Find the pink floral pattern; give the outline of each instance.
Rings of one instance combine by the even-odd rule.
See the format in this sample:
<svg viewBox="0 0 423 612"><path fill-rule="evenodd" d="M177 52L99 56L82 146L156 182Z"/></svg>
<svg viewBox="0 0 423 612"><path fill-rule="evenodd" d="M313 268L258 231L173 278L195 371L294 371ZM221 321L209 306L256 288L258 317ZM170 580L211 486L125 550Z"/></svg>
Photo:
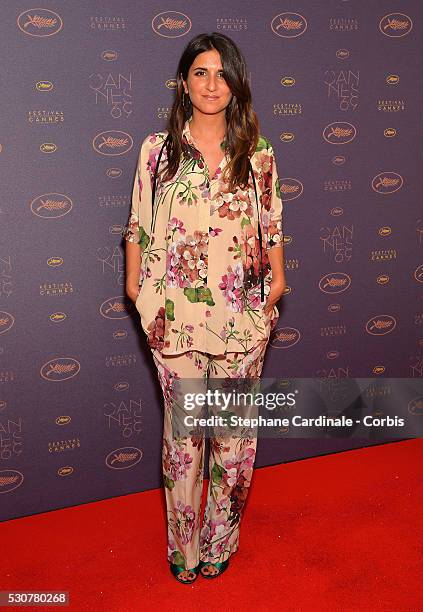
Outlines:
<svg viewBox="0 0 423 612"><path fill-rule="evenodd" d="M177 173L170 181L160 180L166 165L166 148L162 154L154 210L151 201L153 179L160 150L167 132L154 132L145 138L141 146L133 189L131 211L123 234L125 239L140 245L140 288L136 305L149 346L170 355L195 350L217 355L232 352L246 352L262 339L268 338L268 329L260 296L260 251L257 208L251 175L245 189L237 188L231 191L221 173L229 159L225 152L214 177L210 177L206 163L190 132L188 119L183 130L183 153ZM266 297L269 292L272 277L268 251L283 244L282 202L273 146L268 139L261 136L251 161L257 187L263 243L263 267ZM272 320L280 316L275 305Z"/></svg>

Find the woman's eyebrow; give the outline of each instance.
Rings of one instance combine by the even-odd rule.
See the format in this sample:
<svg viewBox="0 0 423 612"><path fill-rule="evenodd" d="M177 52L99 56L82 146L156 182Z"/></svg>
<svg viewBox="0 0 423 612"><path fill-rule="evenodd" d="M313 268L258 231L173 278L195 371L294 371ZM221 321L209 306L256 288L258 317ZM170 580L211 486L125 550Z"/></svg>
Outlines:
<svg viewBox="0 0 423 612"><path fill-rule="evenodd" d="M192 70L202 69L200 70L206 70L207 72L208 68L199 66L198 66ZM223 70L223 68L219 68L218 70Z"/></svg>

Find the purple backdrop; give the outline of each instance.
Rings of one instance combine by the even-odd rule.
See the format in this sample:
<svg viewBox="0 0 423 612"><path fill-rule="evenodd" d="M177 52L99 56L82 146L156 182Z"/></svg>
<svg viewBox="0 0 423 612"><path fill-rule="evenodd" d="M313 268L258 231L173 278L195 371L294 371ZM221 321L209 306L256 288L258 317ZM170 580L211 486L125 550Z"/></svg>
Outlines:
<svg viewBox="0 0 423 612"><path fill-rule="evenodd" d="M338 0L322 2L274 1L255 3L191 2L87 1L31 3L7 2L2 7L2 125L0 143L3 193L0 204L2 223L0 305L0 495L2 520L161 486L162 400L154 366L135 310L124 294L124 243L120 234L129 214L132 185L140 143L149 132L163 129L172 104L176 62L189 39L201 32L223 31L239 44L247 60L254 102L263 134L274 143L284 207L287 292L279 304L280 317L269 346L262 377L422 377L422 258L421 161L416 153L421 141L421 30L422 6L418 1L362 3ZM365 440L260 440L256 467L362 446Z"/></svg>

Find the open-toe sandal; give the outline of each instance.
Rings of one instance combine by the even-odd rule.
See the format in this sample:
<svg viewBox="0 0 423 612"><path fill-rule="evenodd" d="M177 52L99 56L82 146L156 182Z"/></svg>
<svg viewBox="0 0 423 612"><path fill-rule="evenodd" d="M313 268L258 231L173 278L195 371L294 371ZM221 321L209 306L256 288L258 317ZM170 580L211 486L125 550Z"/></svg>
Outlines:
<svg viewBox="0 0 423 612"><path fill-rule="evenodd" d="M209 579L213 578L217 578L219 576L228 568L229 564L229 557L228 559L222 562L213 563L209 562L200 561L199 567L201 575L205 578ZM205 574L200 570L203 568L208 567L211 565L213 566L220 571L216 572L218 573L212 574Z"/></svg>
<svg viewBox="0 0 423 612"><path fill-rule="evenodd" d="M170 570L173 575L180 583L185 584L192 584L197 579L199 571L199 565L189 570L188 570L183 566L170 563ZM189 579L185 578L179 578L180 573L187 571L196 576Z"/></svg>

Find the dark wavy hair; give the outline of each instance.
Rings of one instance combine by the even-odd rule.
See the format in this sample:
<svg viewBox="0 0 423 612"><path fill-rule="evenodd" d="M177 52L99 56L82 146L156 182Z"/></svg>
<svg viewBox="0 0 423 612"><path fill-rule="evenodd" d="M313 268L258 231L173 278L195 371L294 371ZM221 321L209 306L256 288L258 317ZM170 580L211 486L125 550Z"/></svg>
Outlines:
<svg viewBox="0 0 423 612"><path fill-rule="evenodd" d="M216 49L220 55L225 80L233 95L231 101L226 109L227 132L226 137L226 152L229 156L230 160L223 174L225 179L229 181L229 189L233 190L237 185L244 187L248 184L249 166L249 157L255 152L259 138L259 124L257 116L253 109L251 91L247 77L246 62L237 45L228 37L216 31L210 34L204 33L198 35L190 41L183 52L178 65L176 78L177 84L175 98L167 124L169 138L166 146L167 156L166 172L163 177L165 181L169 180L174 176L178 169L181 157L184 153L182 142L182 131L186 121L192 114L192 104L188 97L189 103L184 107L183 100L184 89L181 75L186 82L188 76L188 72L197 55L208 50Z"/></svg>

